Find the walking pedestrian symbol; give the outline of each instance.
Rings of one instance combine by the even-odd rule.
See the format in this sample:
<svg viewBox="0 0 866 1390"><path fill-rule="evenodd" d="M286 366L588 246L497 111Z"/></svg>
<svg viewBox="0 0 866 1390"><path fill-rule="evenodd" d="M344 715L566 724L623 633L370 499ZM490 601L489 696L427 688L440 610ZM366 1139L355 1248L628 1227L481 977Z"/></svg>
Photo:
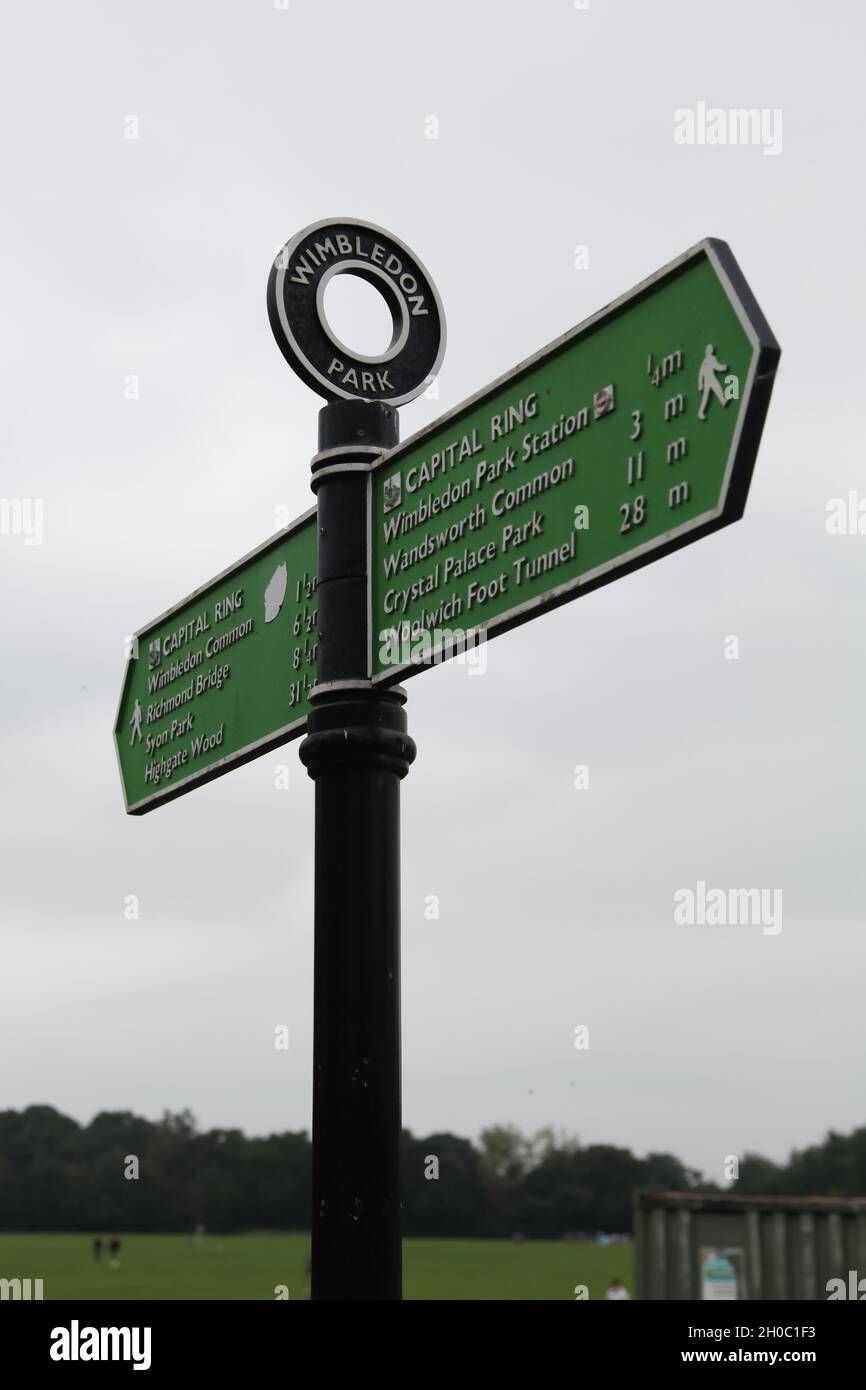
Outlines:
<svg viewBox="0 0 866 1390"><path fill-rule="evenodd" d="M714 345L709 343L705 350L705 355L700 367L698 377L698 389L703 391L701 403L698 412L698 417L701 421L706 420L706 410L712 392L724 407L728 402L721 385L717 379L716 373L727 371L727 365L720 362L716 359Z"/></svg>
<svg viewBox="0 0 866 1390"><path fill-rule="evenodd" d="M132 727L132 732L130 742L130 747L134 744L137 736L138 740L142 741L142 732L141 728L142 712L140 701L136 698L132 716L129 722Z"/></svg>

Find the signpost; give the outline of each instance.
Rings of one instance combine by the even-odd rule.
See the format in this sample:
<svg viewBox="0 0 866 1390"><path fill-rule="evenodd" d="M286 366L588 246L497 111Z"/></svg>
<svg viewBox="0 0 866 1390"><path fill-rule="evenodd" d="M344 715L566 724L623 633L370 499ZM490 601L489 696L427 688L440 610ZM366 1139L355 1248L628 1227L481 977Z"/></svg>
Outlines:
<svg viewBox="0 0 866 1390"><path fill-rule="evenodd" d="M741 517L780 350L726 244L709 239L380 460L371 473L371 675L376 682L405 677L466 644L468 634L495 635L660 557Z"/></svg>
<svg viewBox="0 0 866 1390"><path fill-rule="evenodd" d="M316 508L136 635L114 732L128 812L144 812L306 731L299 755L316 784L313 1111L312 1298L400 1299L400 784L415 756L397 680L666 554L737 519L742 513L779 356L778 346L727 245L709 239L399 447L396 406L417 396L436 374L444 351L444 314L431 276L403 242L369 223L341 218L309 227L285 244L270 270L268 315L280 350L303 380L326 397L312 469ZM324 290L339 273L357 274L380 289L392 314L392 343L377 358L356 354L338 339L324 315Z"/></svg>
<svg viewBox="0 0 866 1390"><path fill-rule="evenodd" d="M400 784L416 754L407 730L402 691L376 689L369 680L369 468L378 456L398 442L397 405L420 394L438 368L444 348L444 316L431 276L407 247L382 229L344 219L314 225L291 240L277 257L268 282L268 314L279 347L298 374L330 399L319 415L319 449L312 462L312 485L318 502L318 673L301 757L315 783L315 940L314 963L312 1294L313 1299L400 1299L403 1290L400 1215ZM324 313L323 290L330 276L344 272L360 274L382 289L394 323L391 344L381 356L360 358L337 340Z"/></svg>

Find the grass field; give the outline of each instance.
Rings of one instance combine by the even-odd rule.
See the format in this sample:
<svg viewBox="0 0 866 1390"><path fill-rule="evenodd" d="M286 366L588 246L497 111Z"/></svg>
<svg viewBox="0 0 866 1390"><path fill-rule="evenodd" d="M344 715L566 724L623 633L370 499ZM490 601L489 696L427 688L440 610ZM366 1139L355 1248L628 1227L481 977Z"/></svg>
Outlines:
<svg viewBox="0 0 866 1390"><path fill-rule="evenodd" d="M181 1236L124 1236L120 1268L112 1269L104 1252L99 1264L93 1259L89 1237L77 1235L15 1235L0 1235L0 1278L42 1278L44 1299L274 1299L276 1285L287 1285L291 1299L303 1298L305 1290L304 1264L309 1248L309 1236L281 1234L225 1237L209 1236L195 1244ZM588 1285L590 1298L602 1298L612 1275L621 1278L634 1297L633 1247L571 1242L530 1242L416 1239L404 1241L404 1294L407 1299L572 1300L576 1284Z"/></svg>

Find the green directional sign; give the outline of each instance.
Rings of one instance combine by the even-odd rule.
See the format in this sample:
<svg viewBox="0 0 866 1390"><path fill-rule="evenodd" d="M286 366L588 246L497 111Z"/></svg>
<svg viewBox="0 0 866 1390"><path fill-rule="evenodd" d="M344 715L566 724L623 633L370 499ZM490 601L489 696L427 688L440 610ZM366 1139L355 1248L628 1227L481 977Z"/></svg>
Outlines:
<svg viewBox="0 0 866 1390"><path fill-rule="evenodd" d="M725 242L708 239L488 388L380 459L372 472L370 509L371 671L374 680L393 681L459 650L480 633L492 636L738 519L742 514L780 349Z"/></svg>
<svg viewBox="0 0 866 1390"><path fill-rule="evenodd" d="M128 813L141 814L303 733L309 708L308 694L316 675L316 526L314 509L137 633L132 642L115 728L115 740Z"/></svg>

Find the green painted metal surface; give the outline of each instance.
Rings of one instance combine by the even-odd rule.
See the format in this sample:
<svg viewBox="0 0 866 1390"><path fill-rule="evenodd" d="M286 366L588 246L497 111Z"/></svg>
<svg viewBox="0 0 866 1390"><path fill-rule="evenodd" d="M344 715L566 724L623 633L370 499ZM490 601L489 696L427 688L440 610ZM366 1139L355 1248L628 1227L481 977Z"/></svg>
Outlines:
<svg viewBox="0 0 866 1390"><path fill-rule="evenodd" d="M309 708L308 694L316 673L316 514L309 513L141 631L133 638L115 729L115 740L128 812L141 813L303 733Z"/></svg>

